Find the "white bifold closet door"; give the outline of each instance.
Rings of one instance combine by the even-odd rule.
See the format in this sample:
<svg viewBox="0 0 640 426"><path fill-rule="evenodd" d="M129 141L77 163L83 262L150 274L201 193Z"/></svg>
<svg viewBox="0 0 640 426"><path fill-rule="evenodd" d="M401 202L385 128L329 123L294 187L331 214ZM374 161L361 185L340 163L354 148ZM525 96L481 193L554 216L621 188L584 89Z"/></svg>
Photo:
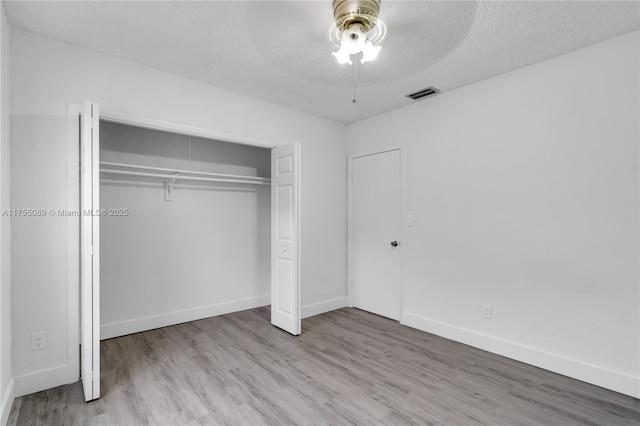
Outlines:
<svg viewBox="0 0 640 426"><path fill-rule="evenodd" d="M271 161L271 228L272 232L271 259L271 320L272 324L294 335L299 335L301 331L300 294L299 242L299 143L272 148Z"/></svg>
<svg viewBox="0 0 640 426"><path fill-rule="evenodd" d="M100 301L99 212L100 205L99 200L99 108L97 103L85 102L81 122L80 160L81 168L81 193L80 248L81 340L81 378L86 402L100 397Z"/></svg>

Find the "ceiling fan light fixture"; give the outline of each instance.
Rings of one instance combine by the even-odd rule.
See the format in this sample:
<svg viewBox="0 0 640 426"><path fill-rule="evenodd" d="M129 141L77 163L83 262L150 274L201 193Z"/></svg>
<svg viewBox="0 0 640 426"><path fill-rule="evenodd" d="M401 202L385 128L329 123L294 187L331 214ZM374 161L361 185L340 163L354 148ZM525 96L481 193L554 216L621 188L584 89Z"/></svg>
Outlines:
<svg viewBox="0 0 640 426"><path fill-rule="evenodd" d="M332 53L336 58L340 64L352 64L350 57L352 55L357 54L365 49L368 42L365 35L362 31L360 25L353 25L352 27L342 32L340 48L337 52Z"/></svg>
<svg viewBox="0 0 640 426"><path fill-rule="evenodd" d="M386 32L384 24L378 17L380 5L380 0L334 0L333 4L335 25L340 41L340 49L332 53L340 64L352 64L350 56L362 53L361 63L373 61L378 55L382 47L373 43L381 41Z"/></svg>

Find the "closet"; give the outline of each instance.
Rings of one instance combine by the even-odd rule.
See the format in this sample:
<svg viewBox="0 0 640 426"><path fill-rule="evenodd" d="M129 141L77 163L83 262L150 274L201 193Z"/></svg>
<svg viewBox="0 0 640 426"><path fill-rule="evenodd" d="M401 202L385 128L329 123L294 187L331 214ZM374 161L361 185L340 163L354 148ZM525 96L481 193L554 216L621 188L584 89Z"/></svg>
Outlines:
<svg viewBox="0 0 640 426"><path fill-rule="evenodd" d="M110 122L100 120L100 208L103 213L100 218L100 307L101 339L109 338L164 326L269 304L271 287L270 259L271 247L270 217L271 213L271 149L238 144Z"/></svg>
<svg viewBox="0 0 640 426"><path fill-rule="evenodd" d="M82 105L68 105L69 155L69 208L82 213L70 218L68 253L78 253L78 258L70 257L70 270L78 268L78 276L70 276L72 290L77 281L79 293L69 292L71 307L77 294L80 308L78 324L81 378L85 401L100 398L100 340L265 305L271 305L271 323L294 336L301 334L300 291L301 240L300 235L300 143L287 143L276 146L248 136L223 134L213 129L200 128L114 111L101 111L99 103L87 101ZM71 340L70 350L76 350Z"/></svg>

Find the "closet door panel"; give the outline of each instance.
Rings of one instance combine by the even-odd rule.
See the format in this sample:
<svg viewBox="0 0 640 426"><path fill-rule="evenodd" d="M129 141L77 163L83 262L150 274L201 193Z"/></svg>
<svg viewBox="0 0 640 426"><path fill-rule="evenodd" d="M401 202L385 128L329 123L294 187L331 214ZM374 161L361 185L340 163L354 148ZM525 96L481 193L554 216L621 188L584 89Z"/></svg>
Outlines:
<svg viewBox="0 0 640 426"><path fill-rule="evenodd" d="M301 326L299 276L299 182L299 152L298 144L294 144L272 149L272 241L271 320L272 324L294 335L300 334Z"/></svg>
<svg viewBox="0 0 640 426"><path fill-rule="evenodd" d="M80 263L81 349L81 377L86 402L100 397L100 313L99 309L100 304L99 219L99 112L97 103L86 102L81 120L82 128L80 145L81 149L81 201L80 243L81 255Z"/></svg>

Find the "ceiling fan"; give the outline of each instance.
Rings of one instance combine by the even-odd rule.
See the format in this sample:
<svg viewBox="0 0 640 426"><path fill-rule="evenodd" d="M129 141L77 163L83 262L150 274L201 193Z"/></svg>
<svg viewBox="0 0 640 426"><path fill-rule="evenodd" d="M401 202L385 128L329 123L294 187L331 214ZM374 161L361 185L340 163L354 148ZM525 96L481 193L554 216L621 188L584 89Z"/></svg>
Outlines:
<svg viewBox="0 0 640 426"><path fill-rule="evenodd" d="M332 53L340 64L352 64L351 56L362 53L360 63L365 63L376 59L381 49L378 44L386 34L386 27L383 20L379 18L380 0L333 0L333 9L335 24L331 30L330 36L337 47L339 41L340 49Z"/></svg>

